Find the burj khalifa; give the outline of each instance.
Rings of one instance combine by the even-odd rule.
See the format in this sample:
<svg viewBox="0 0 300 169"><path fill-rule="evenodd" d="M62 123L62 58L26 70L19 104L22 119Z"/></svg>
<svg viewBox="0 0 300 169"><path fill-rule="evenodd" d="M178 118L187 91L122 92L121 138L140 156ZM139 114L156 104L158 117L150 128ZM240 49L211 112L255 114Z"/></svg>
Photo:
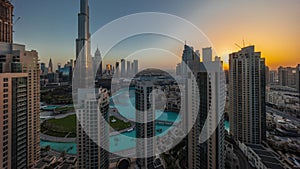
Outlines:
<svg viewBox="0 0 300 169"><path fill-rule="evenodd" d="M106 90L97 91L94 87L94 78L91 51L91 47L89 27L89 11L88 0L80 0L80 12L78 15L78 37L76 40L76 68L73 77L73 98L75 92L75 99L77 95L77 105L76 109L77 121L77 166L78 169L109 169L109 154L107 150L108 148L108 130L104 120L107 118L109 98ZM104 148L99 146L100 145L104 146ZM98 97L92 97L96 95ZM103 118L99 117L103 116Z"/></svg>

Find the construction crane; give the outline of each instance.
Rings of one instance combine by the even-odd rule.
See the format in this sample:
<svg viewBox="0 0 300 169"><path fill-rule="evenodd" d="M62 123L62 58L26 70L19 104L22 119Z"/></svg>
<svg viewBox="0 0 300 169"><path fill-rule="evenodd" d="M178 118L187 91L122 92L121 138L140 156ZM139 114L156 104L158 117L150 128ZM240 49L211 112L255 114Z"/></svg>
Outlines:
<svg viewBox="0 0 300 169"><path fill-rule="evenodd" d="M19 16L13 24L14 27L17 22L18 24L18 21L22 18L20 17ZM15 32L14 29L13 32Z"/></svg>
<svg viewBox="0 0 300 169"><path fill-rule="evenodd" d="M242 49L242 47L236 43L235 44L238 48Z"/></svg>
<svg viewBox="0 0 300 169"><path fill-rule="evenodd" d="M22 18L20 17L19 16L13 24L14 26L17 22L18 24L18 21Z"/></svg>

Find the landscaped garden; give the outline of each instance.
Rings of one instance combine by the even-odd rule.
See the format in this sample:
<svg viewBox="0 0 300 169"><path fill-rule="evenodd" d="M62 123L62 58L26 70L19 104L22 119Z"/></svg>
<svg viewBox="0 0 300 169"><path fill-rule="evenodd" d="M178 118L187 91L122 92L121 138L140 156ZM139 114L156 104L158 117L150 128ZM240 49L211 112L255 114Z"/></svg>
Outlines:
<svg viewBox="0 0 300 169"><path fill-rule="evenodd" d="M124 122L124 121L119 119L114 116L110 116L109 120L110 126L114 129L118 131L129 128L130 126L131 128L131 123L129 122Z"/></svg>
<svg viewBox="0 0 300 169"><path fill-rule="evenodd" d="M75 115L70 115L66 117L59 119L49 119L44 121L41 125L41 132L47 135L58 137L63 137L68 136L66 137L71 138L76 137L76 115L74 114ZM114 116L110 116L109 121L111 127L118 131L126 129L131 127L131 123L130 122L126 122L117 118Z"/></svg>
<svg viewBox="0 0 300 169"><path fill-rule="evenodd" d="M44 121L41 125L41 132L47 135L58 137L65 137L67 134L69 138L70 137L76 137L76 115L74 114L75 115L70 115L66 117L59 119L51 119Z"/></svg>

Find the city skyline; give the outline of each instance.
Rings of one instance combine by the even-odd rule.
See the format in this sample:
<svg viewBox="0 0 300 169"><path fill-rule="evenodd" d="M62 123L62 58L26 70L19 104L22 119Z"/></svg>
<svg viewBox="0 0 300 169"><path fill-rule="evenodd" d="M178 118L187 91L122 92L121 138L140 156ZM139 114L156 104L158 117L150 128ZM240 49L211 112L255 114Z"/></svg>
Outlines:
<svg viewBox="0 0 300 169"><path fill-rule="evenodd" d="M140 2L136 0L103 2L87 0L78 0L70 2L54 0L41 3L37 0L22 1L18 0L0 0L0 101L0 166L4 169L20 168L97 169L225 169L239 168L276 169L300 168L300 64L297 55L297 35L300 31L295 25L300 4L293 0L287 3L276 0L269 2L255 0L250 2L209 2L194 0L187 2L175 0L170 3L155 1ZM22 38L14 36L20 29ZM21 22L22 29L15 27ZM296 56L290 59L287 55ZM233 47L229 45L234 40Z"/></svg>
<svg viewBox="0 0 300 169"><path fill-rule="evenodd" d="M295 66L298 57L297 50L297 38L300 33L299 25L296 24L298 20L300 3L296 1L289 1L289 3L281 1L271 2L227 2L211 2L193 1L188 4L177 1L171 4L151 3L140 3L135 1L121 2L122 5L115 6L116 10L109 11L105 7L112 7L115 2L97 2L91 1L91 34L106 24L120 17L142 11L148 11L169 13L186 19L194 24L202 30L208 37L211 41L218 55L221 56L225 63L225 69L228 62L228 54L238 49L235 43L243 47L243 39L246 47L250 44L255 44L257 49L262 51L262 57L266 59L266 64L272 70L277 69L279 65L288 66ZM68 2L42 2L31 0L31 3L20 1L14 1L15 9L15 13L14 21L18 20L14 26L14 42L19 43L25 43L29 49L36 49L39 53L42 62L47 62L51 56L54 61L54 66L58 63L63 63L67 60L75 58L74 38L76 38L77 24L74 14L77 14L78 6L78 1ZM131 9L127 10L126 6L131 5L138 7L139 10ZM92 44L92 54L98 45L101 49L101 44ZM188 44L198 49L203 48L189 43L189 39L186 40ZM191 9L187 14L186 7ZM42 23L34 25L33 28L31 23ZM55 14L51 11L55 6ZM179 58L182 53L176 53ZM245 8L239 8L241 4ZM35 15L36 11L40 15ZM185 4L186 8L182 8ZM255 27L252 23L256 23ZM181 51L182 48L177 50ZM289 59L286 59L288 55Z"/></svg>

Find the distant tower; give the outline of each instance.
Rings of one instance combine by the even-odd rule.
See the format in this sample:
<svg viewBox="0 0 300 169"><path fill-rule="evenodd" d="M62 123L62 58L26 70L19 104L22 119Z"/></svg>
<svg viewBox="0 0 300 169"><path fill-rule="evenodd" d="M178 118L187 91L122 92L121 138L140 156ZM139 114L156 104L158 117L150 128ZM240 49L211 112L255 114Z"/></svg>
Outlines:
<svg viewBox="0 0 300 169"><path fill-rule="evenodd" d="M125 63L126 65L125 61L126 63L125 59L121 59L121 77L125 77L126 75L125 68Z"/></svg>
<svg viewBox="0 0 300 169"><path fill-rule="evenodd" d="M94 72L96 72L96 79L101 79L102 75L102 70L103 72L102 68L103 70L102 65L103 65L101 55L99 48L97 48L95 52L93 60L93 64Z"/></svg>
<svg viewBox="0 0 300 169"><path fill-rule="evenodd" d="M53 71L53 66L52 59L50 57L48 68L48 73L52 73Z"/></svg>
<svg viewBox="0 0 300 169"><path fill-rule="evenodd" d="M300 64L298 64L296 68L296 87L298 91L299 95L300 93Z"/></svg>
<svg viewBox="0 0 300 169"><path fill-rule="evenodd" d="M132 68L133 70L132 71L135 76L138 72L138 60L134 60L133 63L133 67Z"/></svg>
<svg viewBox="0 0 300 169"><path fill-rule="evenodd" d="M117 78L119 78L120 74L119 76L119 70L120 70L119 66L119 62L116 62L115 65L115 72L113 73L115 73L114 77Z"/></svg>
<svg viewBox="0 0 300 169"><path fill-rule="evenodd" d="M202 50L203 62L207 62L212 61L212 48L210 47L206 48L203 48Z"/></svg>
<svg viewBox="0 0 300 169"><path fill-rule="evenodd" d="M127 77L130 77L131 75L131 62L129 61L127 61Z"/></svg>
<svg viewBox="0 0 300 169"><path fill-rule="evenodd" d="M229 110L230 114L230 132L233 137L238 140L245 143L259 144L266 139L266 118L265 95L265 90L266 86L265 81L265 59L261 57L261 53L254 50L254 46L249 46L241 49L240 51L229 54L229 96L230 106Z"/></svg>

